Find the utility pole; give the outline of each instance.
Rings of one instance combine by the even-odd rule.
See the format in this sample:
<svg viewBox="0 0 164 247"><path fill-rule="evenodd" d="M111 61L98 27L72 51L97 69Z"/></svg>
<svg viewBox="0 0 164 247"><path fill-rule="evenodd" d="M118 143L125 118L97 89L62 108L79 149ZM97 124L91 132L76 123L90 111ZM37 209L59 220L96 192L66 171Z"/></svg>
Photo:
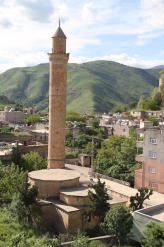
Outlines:
<svg viewBox="0 0 164 247"><path fill-rule="evenodd" d="M93 166L94 164L94 138L92 135L92 140L91 153L91 172L95 171L94 170Z"/></svg>

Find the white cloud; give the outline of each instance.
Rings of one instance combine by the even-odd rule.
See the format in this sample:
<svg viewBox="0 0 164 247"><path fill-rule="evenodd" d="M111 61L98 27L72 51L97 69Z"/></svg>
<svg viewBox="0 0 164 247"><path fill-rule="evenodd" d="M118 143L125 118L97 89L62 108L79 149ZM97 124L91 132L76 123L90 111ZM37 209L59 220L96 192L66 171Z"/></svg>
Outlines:
<svg viewBox="0 0 164 247"><path fill-rule="evenodd" d="M163 28L164 24L164 1L162 0L141 0L141 5L143 9L143 17L144 17L146 22L150 29L151 28L155 28L160 29L158 28Z"/></svg>
<svg viewBox="0 0 164 247"><path fill-rule="evenodd" d="M48 58L47 54L43 52L32 53L16 54L17 53L3 52L1 50L0 55L0 73L1 73L11 68L18 67L22 67L33 66L38 64L47 62L49 61Z"/></svg>
<svg viewBox="0 0 164 247"><path fill-rule="evenodd" d="M68 62L75 63L81 63L98 60L104 60L113 61L129 66L134 67L145 68L151 68L158 65L164 65L164 59L162 60L145 60L139 57L139 55L134 54L134 57L131 57L124 53L118 55L114 54L109 56L97 57L82 57L84 56L74 57L70 56L70 61Z"/></svg>
<svg viewBox="0 0 164 247"><path fill-rule="evenodd" d="M83 19L87 22L92 23L96 22L100 20L100 16L99 16L97 8L95 6L94 2L89 2L91 3L88 3L83 6L82 15Z"/></svg>

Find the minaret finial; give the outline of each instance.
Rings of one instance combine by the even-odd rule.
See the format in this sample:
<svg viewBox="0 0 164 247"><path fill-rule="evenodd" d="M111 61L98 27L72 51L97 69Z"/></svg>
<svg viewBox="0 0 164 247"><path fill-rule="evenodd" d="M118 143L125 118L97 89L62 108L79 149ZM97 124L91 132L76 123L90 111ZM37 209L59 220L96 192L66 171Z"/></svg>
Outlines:
<svg viewBox="0 0 164 247"><path fill-rule="evenodd" d="M59 28L60 26L60 18L59 20Z"/></svg>

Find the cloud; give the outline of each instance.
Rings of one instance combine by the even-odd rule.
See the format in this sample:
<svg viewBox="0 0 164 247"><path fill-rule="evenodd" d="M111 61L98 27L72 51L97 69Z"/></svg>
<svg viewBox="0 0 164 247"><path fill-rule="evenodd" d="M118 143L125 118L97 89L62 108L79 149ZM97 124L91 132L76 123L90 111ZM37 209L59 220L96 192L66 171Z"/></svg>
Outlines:
<svg viewBox="0 0 164 247"><path fill-rule="evenodd" d="M102 60L114 61L125 65L133 67L145 68L151 68L158 65L164 65L164 59L162 60L145 60L140 58L138 54L134 54L134 57L131 57L124 53L122 53L118 55L114 54L109 56L97 57L83 57L85 56L74 57L70 56L70 58L69 62L72 63L83 63L91 61Z"/></svg>
<svg viewBox="0 0 164 247"><path fill-rule="evenodd" d="M0 20L0 25L4 27L5 28L9 28L13 26L12 24L8 19L4 18Z"/></svg>
<svg viewBox="0 0 164 247"><path fill-rule="evenodd" d="M27 14L31 20L44 23L50 21L50 15L52 15L55 10L51 0L45 0L47 1L41 0L16 0L16 4L17 4L23 7L22 11L26 17Z"/></svg>
<svg viewBox="0 0 164 247"><path fill-rule="evenodd" d="M62 23L66 22L69 18L69 11L70 11L67 5L63 3L64 4L59 4L58 7L55 3L54 8L57 10L50 16L50 20L54 22L54 20L60 21L59 20L59 18Z"/></svg>
<svg viewBox="0 0 164 247"><path fill-rule="evenodd" d="M122 54L114 54L107 56L101 56L89 57L81 56L75 57L70 55L69 63L80 63L78 64L85 63L90 61L103 60L114 61L125 65L133 67L146 68L151 68L158 65L164 65L164 59L162 60L147 60L140 58L139 54L134 54L133 57L129 56L125 53L120 53ZM2 52L1 50L0 55L0 73L1 73L11 68L17 67L21 67L34 66L41 63L47 63L49 62L48 58L47 53L43 52L27 53L18 53L18 54L7 52Z"/></svg>
<svg viewBox="0 0 164 247"><path fill-rule="evenodd" d="M150 28L163 28L164 24L164 14L163 16L164 10L164 1L162 0L141 0L141 5L143 12L143 16L145 19L145 21Z"/></svg>
<svg viewBox="0 0 164 247"><path fill-rule="evenodd" d="M43 52L30 53L18 54L7 52L0 51L0 73L1 73L11 68L17 67L21 67L34 66L38 64L47 62L49 61L48 58L47 54Z"/></svg>
<svg viewBox="0 0 164 247"><path fill-rule="evenodd" d="M92 2L88 3L83 6L82 15L83 19L88 22L91 23L92 23L96 22L100 20L100 15L99 17L98 11L95 6L94 3L95 2Z"/></svg>

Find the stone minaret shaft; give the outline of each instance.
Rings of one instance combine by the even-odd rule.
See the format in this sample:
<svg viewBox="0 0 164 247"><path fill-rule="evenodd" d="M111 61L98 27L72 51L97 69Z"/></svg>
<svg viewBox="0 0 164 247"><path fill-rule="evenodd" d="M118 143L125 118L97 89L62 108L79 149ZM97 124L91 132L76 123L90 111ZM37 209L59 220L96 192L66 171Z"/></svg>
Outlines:
<svg viewBox="0 0 164 247"><path fill-rule="evenodd" d="M59 26L52 38L52 53L48 53L50 64L49 97L49 130L48 153L48 169L63 168L65 167L65 137L66 115L66 105L67 83L67 65L69 57L69 54L66 54L66 37L61 28L59 22Z"/></svg>

